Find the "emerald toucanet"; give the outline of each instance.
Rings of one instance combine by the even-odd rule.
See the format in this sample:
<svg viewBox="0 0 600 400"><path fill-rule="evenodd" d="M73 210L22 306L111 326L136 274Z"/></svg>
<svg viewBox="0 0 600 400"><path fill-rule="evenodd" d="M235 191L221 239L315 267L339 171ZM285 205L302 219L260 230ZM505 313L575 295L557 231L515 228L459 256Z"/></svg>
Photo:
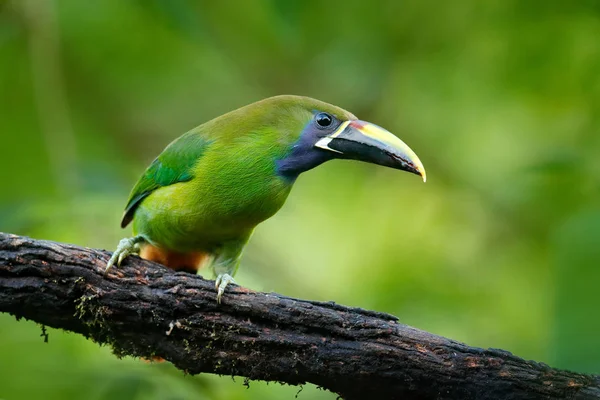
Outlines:
<svg viewBox="0 0 600 400"><path fill-rule="evenodd" d="M353 114L340 108L311 98L285 95L269 98L238 109L198 126L172 142L150 165L132 190L121 223L123 228L133 221L134 238L122 239L107 265L106 272L115 264L119 265L128 254L137 253L143 258L155 261L173 269L195 272L205 264L209 264L216 276L217 302L221 301L226 286L233 281L244 248L256 226L276 213L282 207L298 175L332 159L354 159L419 174L425 181L425 171L418 157L405 143L389 132L371 123L358 120Z"/></svg>

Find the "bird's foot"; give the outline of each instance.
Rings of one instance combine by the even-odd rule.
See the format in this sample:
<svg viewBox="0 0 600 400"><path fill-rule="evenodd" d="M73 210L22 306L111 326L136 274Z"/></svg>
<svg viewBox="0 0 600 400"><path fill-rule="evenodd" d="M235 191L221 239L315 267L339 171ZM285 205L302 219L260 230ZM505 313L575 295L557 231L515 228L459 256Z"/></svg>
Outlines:
<svg viewBox="0 0 600 400"><path fill-rule="evenodd" d="M140 250L140 243L144 241L144 240L141 236L137 236L132 238L125 238L120 241L116 249L109 260L105 269L105 276L111 268L116 264L118 268L121 264L124 258L131 254L138 254Z"/></svg>
<svg viewBox="0 0 600 400"><path fill-rule="evenodd" d="M225 273L223 274L219 274L216 279L215 283L215 287L217 291L217 300L218 304L221 304L221 300L224 293L224 291L226 287L229 283L235 283L235 281L231 275Z"/></svg>

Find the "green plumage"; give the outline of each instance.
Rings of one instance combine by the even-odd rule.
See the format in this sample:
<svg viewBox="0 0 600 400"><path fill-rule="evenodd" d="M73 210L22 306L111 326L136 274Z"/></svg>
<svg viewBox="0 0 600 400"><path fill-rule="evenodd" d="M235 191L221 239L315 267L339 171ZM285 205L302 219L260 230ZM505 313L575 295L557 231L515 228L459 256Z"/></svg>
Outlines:
<svg viewBox="0 0 600 400"><path fill-rule="evenodd" d="M182 253L191 252L207 252L215 257L215 268L217 273L220 265L229 272L238 261L242 250L257 224L272 216L284 204L293 184L276 173L276 161L285 157L300 136L305 125L311 121L316 110L328 112L344 120L353 115L341 109L316 100L293 96L280 96L261 101L234 111L210 121L188 132L170 144L149 167L135 186L130 196L122 222L123 227L133 220L134 233L156 247Z"/></svg>
<svg viewBox="0 0 600 400"><path fill-rule="evenodd" d="M294 96L278 96L254 103L214 119L186 133L168 145L146 170L131 192L122 221L123 228L133 221L134 237L122 240L107 265L107 271L115 264L119 264L129 254L141 251L141 256L163 263L171 268L195 271L208 255L217 278L216 282L218 302L236 270L243 249L257 225L277 212L283 206L297 175L333 158L355 159L408 171L425 177L425 170L415 153L398 138L378 126L362 121L343 109L309 98Z"/></svg>
<svg viewBox="0 0 600 400"><path fill-rule="evenodd" d="M128 202L121 225L122 228L126 227L131 221L139 203L152 192L158 188L168 186L175 183L190 181L193 177L192 169L203 153L209 142L203 139L202 136L193 132L189 132L170 144L161 155L154 160L137 183L133 189Z"/></svg>

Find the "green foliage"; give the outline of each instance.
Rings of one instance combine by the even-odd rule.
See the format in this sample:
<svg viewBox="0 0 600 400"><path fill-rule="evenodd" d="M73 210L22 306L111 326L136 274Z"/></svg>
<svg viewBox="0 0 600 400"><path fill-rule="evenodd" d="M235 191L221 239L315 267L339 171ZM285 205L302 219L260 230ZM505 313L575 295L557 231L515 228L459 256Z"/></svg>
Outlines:
<svg viewBox="0 0 600 400"><path fill-rule="evenodd" d="M394 313L405 323L478 346L504 348L520 356L579 371L600 373L599 319L600 249L600 8L597 1L444 1L422 0L366 2L361 0L218 2L178 0L84 2L75 0L0 0L0 178L0 230L88 246L114 249L120 238L130 233L117 227L130 190L151 160L175 137L206 120L261 98L284 93L306 95L336 104L397 134L416 151L428 170L428 184L409 174L364 164L336 160L300 177L283 211L257 229L241 265L238 282L252 288L306 298L327 300ZM265 399L293 398L299 388L251 382L247 390L241 378L183 375L169 366L118 358L85 338L48 329L49 343L45 344L38 325L0 315L0 399L56 398ZM336 397L307 385L298 398L332 399Z"/></svg>

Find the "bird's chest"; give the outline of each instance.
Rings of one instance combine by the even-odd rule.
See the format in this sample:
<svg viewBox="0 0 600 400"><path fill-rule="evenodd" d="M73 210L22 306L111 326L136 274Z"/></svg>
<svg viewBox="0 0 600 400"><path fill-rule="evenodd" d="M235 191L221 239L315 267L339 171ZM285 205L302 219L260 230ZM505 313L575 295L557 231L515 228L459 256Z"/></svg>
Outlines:
<svg viewBox="0 0 600 400"><path fill-rule="evenodd" d="M140 207L136 215L135 228L156 242L170 248L184 250L190 249L209 248L225 242L249 236L256 225L275 214L283 205L291 189L291 183L277 175L272 157L256 157L255 153L249 152L239 153L234 157L226 157L212 151L204 157L195 170L193 179L156 190Z"/></svg>
<svg viewBox="0 0 600 400"><path fill-rule="evenodd" d="M259 223L270 217L282 207L291 189L291 184L280 177L276 174L274 162L267 159L256 160L250 157L238 157L236 160L217 164L217 167L197 169L195 178L188 187L189 193L189 210L190 220L196 220L198 224L205 227L209 226L212 231L221 231L251 229Z"/></svg>
<svg viewBox="0 0 600 400"><path fill-rule="evenodd" d="M208 216L212 220L219 223L249 224L253 226L271 216L280 209L286 199L291 187L285 184L277 177L260 177L252 175L241 174L224 181L220 180L205 181L203 186L200 180L196 183L202 186L195 192L197 211Z"/></svg>

